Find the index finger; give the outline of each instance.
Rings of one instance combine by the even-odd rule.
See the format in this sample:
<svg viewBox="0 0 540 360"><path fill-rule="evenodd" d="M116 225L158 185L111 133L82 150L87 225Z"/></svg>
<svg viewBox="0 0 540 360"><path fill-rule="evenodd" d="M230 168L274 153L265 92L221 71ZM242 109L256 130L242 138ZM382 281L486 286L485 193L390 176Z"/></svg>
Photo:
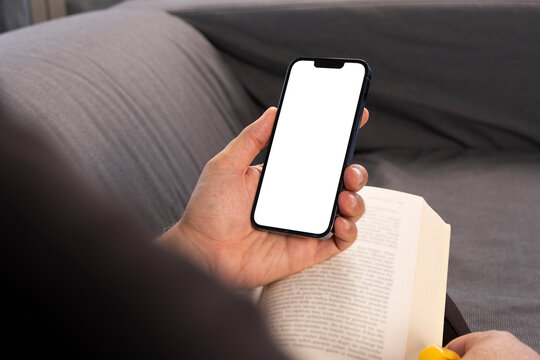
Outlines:
<svg viewBox="0 0 540 360"><path fill-rule="evenodd" d="M367 108L364 108L364 109L361 120L360 127L364 126L368 121L369 117L369 112Z"/></svg>

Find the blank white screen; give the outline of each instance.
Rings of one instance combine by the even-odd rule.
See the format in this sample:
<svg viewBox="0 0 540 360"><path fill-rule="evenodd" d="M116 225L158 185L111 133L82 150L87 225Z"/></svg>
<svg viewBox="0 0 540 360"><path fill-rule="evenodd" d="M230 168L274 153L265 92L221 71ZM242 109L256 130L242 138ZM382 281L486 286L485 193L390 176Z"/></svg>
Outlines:
<svg viewBox="0 0 540 360"><path fill-rule="evenodd" d="M314 61L303 60L297 62L292 66L281 107L279 117L264 174L254 215L255 222L260 225L317 234L321 234L326 231L330 223L336 194L358 103L365 72L364 66L359 63L346 62L341 69L314 67Z"/></svg>

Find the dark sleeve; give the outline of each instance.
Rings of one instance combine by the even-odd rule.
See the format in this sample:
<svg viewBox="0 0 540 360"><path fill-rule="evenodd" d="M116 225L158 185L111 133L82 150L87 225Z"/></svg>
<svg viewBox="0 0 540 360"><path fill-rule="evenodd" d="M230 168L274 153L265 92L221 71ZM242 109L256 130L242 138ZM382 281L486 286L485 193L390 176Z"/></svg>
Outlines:
<svg viewBox="0 0 540 360"><path fill-rule="evenodd" d="M20 357L34 354L78 358L98 358L118 356L122 358L277 359L283 358L269 340L255 308L227 291L177 257L154 246L145 231L122 210L115 209L90 191L60 160L50 149L34 137L0 120L0 158L1 168L0 201L2 208L2 235L3 296L6 301L3 307L2 323L6 332L4 352L12 350Z"/></svg>

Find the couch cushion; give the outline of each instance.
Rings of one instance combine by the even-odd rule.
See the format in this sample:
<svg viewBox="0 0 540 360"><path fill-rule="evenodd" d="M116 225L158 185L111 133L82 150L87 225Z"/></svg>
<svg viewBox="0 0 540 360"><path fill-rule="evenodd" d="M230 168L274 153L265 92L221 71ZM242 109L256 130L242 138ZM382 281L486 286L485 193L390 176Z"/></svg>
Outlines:
<svg viewBox="0 0 540 360"><path fill-rule="evenodd" d="M357 149L373 149L393 147L421 148L454 147L506 148L538 151L540 147L540 122L537 115L537 89L540 82L540 3L522 0L507 2L497 0L465 1L424 1L412 0L390 1L359 0L337 1L274 1L248 0L224 1L162 0L158 1L132 0L122 4L124 8L160 7L188 21L204 34L226 57L232 68L254 97L266 106L277 103L286 66L294 58L300 56L329 56L358 57L367 60L374 72L368 103L374 121L364 131L369 135L358 144Z"/></svg>
<svg viewBox="0 0 540 360"><path fill-rule="evenodd" d="M5 34L0 37L0 101L10 112L10 119L39 132L58 148L92 184L122 196L142 216L155 232L159 232L178 218L188 200L204 163L227 144L242 128L241 124L252 121L257 112L244 89L228 69L217 51L192 27L177 18L160 11L116 11L95 12L63 19Z"/></svg>
<svg viewBox="0 0 540 360"><path fill-rule="evenodd" d="M422 195L426 200L452 227L448 281L448 292L455 301L473 331L492 329L509 330L536 350L540 350L540 263L538 259L540 252L540 193L537 188L540 183L540 153L532 153L486 150L473 150L465 151L449 149L430 150L400 149L355 156L355 160L365 165L370 171L370 185L385 187Z"/></svg>

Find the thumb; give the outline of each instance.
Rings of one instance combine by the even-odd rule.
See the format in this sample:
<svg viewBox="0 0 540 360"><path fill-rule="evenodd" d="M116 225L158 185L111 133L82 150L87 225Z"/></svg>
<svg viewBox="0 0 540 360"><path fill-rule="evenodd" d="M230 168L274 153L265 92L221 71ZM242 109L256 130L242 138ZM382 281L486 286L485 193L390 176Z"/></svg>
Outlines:
<svg viewBox="0 0 540 360"><path fill-rule="evenodd" d="M226 165L239 171L244 171L251 163L255 157L259 154L262 149L268 145L275 119L277 111L276 107L271 107L265 111L261 117L248 126L234 139L230 142L220 154L220 160L226 163Z"/></svg>
<svg viewBox="0 0 540 360"><path fill-rule="evenodd" d="M478 341L485 337L489 333L483 332L474 332L459 337L453 340L447 344L446 348L455 352L462 357L466 354L466 352L476 345Z"/></svg>

